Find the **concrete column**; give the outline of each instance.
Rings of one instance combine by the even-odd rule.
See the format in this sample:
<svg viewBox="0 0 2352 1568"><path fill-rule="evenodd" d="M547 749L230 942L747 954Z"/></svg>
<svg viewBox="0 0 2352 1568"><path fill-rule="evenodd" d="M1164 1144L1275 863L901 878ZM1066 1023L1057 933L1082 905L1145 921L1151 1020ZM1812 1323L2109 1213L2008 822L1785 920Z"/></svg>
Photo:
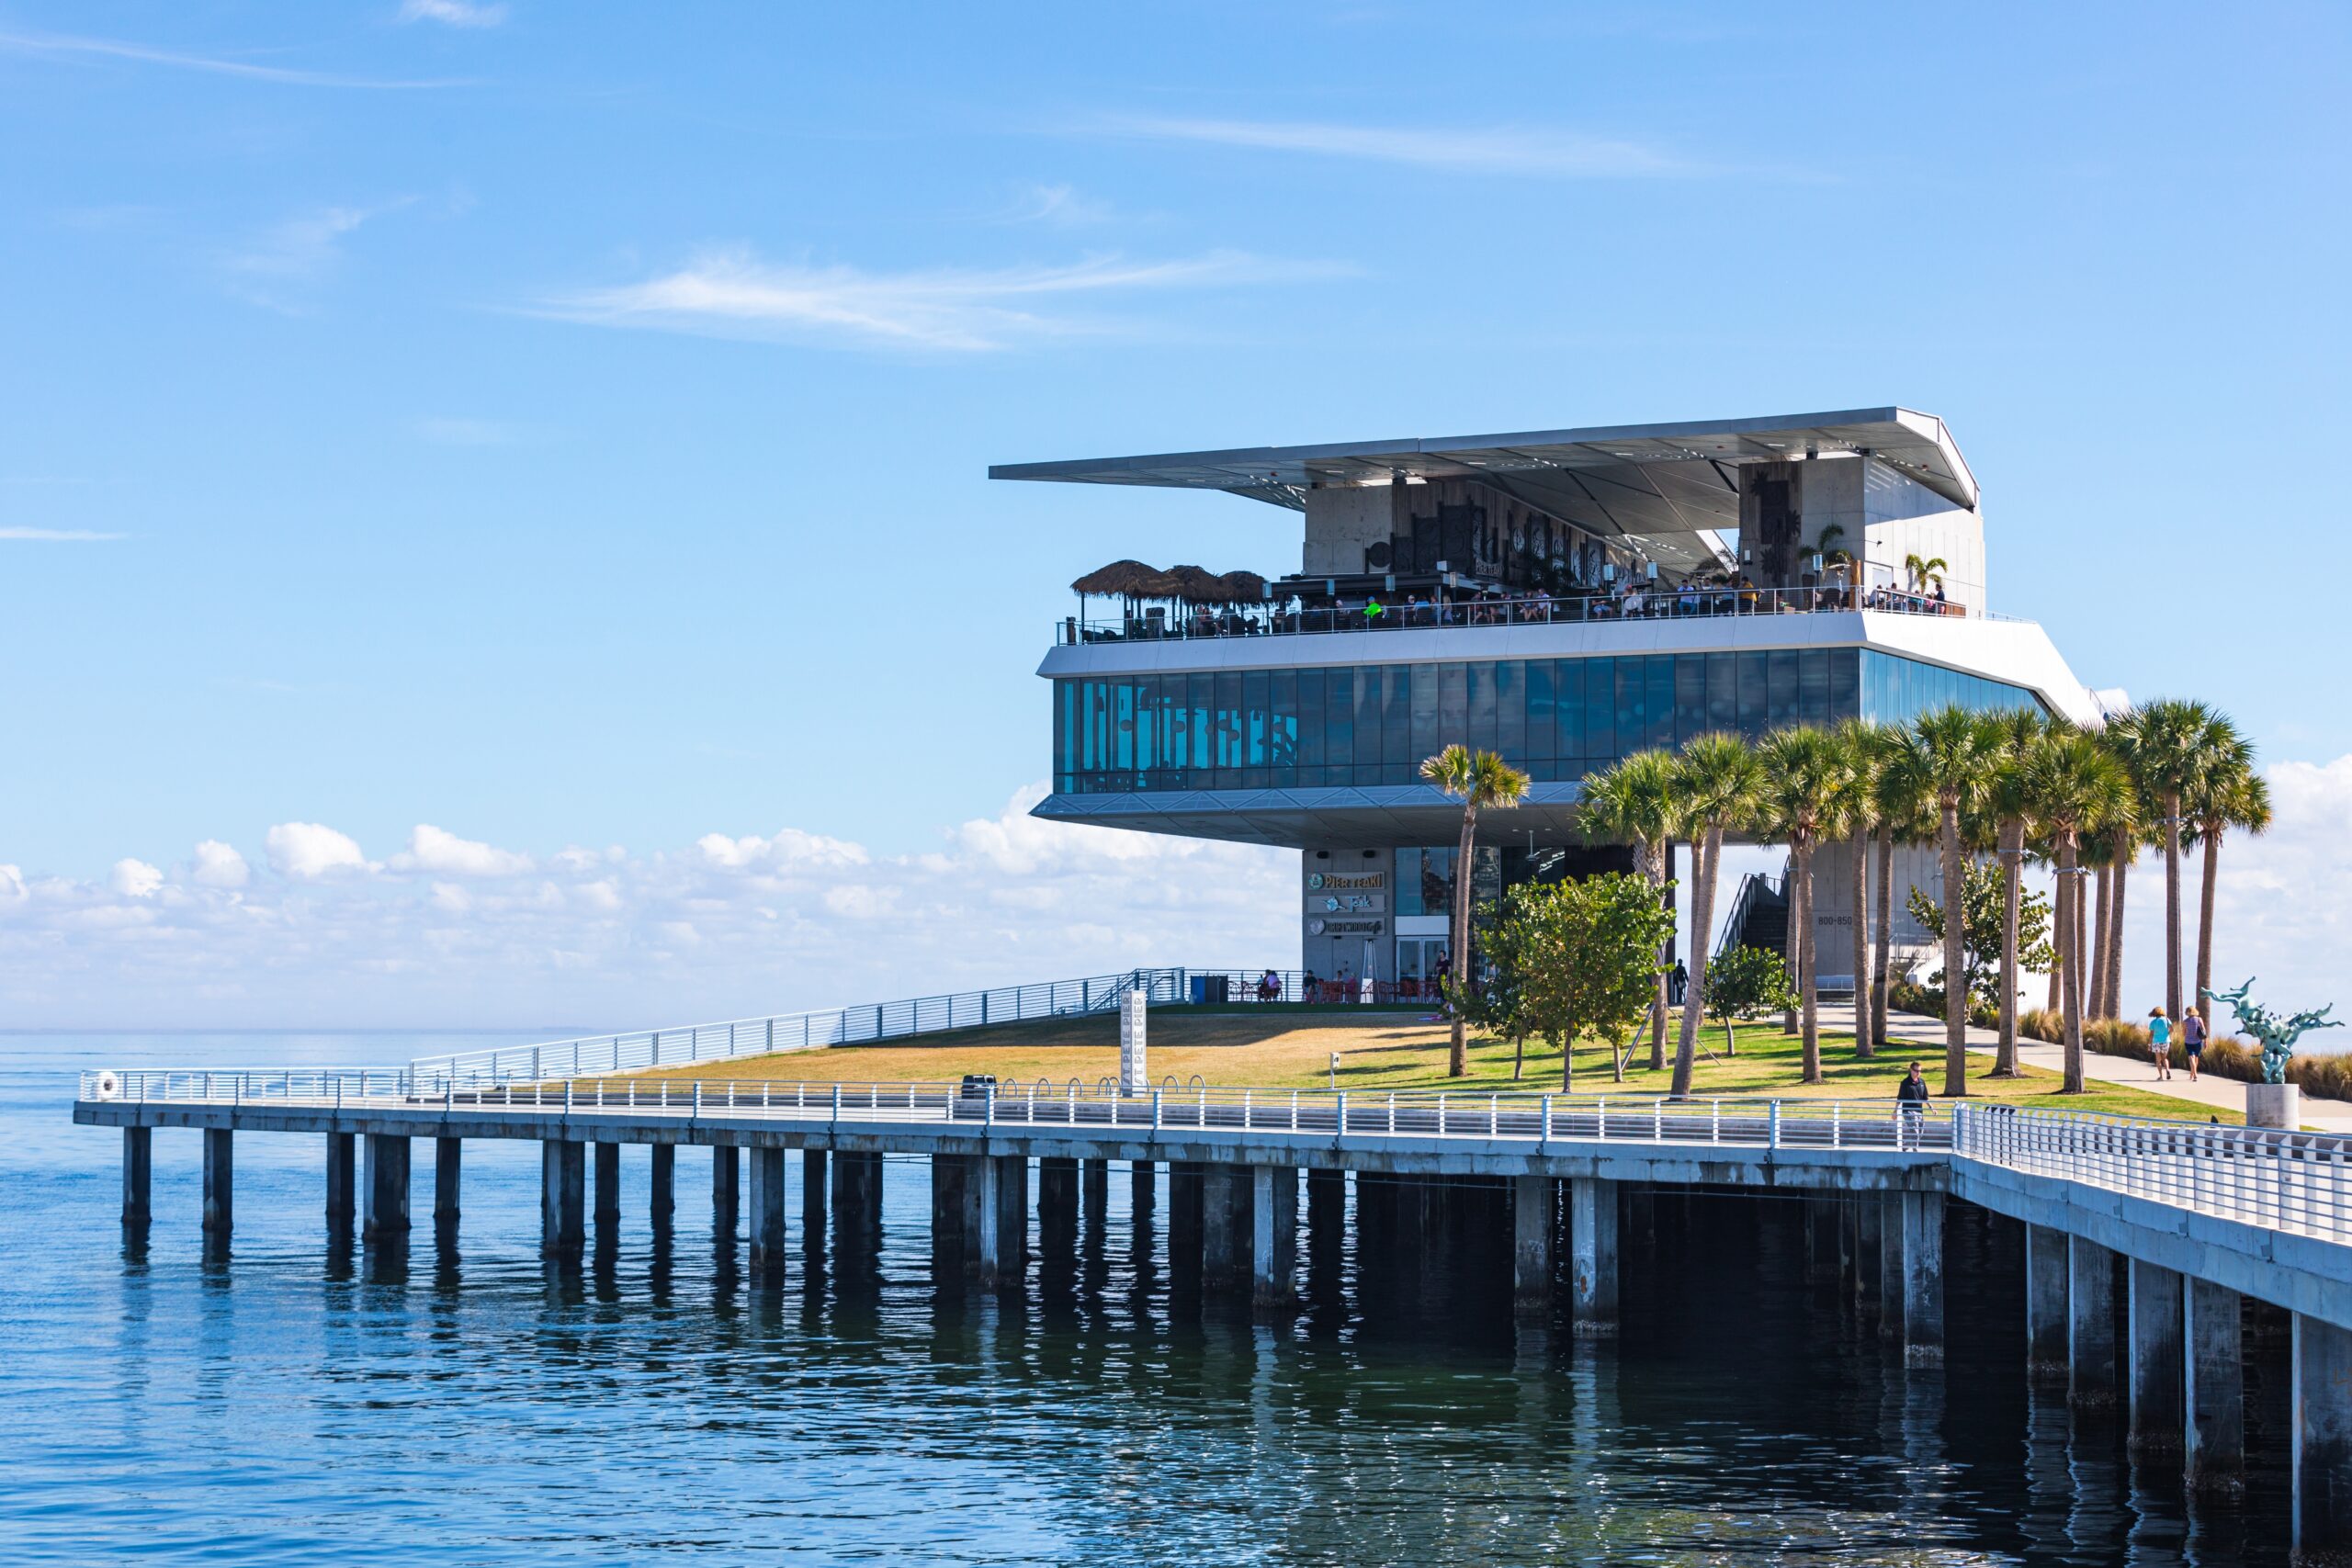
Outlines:
<svg viewBox="0 0 2352 1568"><path fill-rule="evenodd" d="M202 1168L203 1177L202 1229L207 1232L226 1234L232 1228L233 1134L229 1129L206 1129L202 1134Z"/></svg>
<svg viewBox="0 0 2352 1568"><path fill-rule="evenodd" d="M959 1264L967 1252L965 1218L968 1175L968 1156L942 1154L931 1157L932 1233L931 1238L933 1267L937 1269Z"/></svg>
<svg viewBox="0 0 2352 1568"><path fill-rule="evenodd" d="M1158 1167L1151 1161L1135 1161L1130 1166L1131 1191L1131 1213L1138 1223L1146 1220L1155 1209L1157 1198Z"/></svg>
<svg viewBox="0 0 2352 1568"><path fill-rule="evenodd" d="M1089 1235L1099 1239L1106 1224L1110 1163L1107 1159L1089 1158L1080 1163L1081 1207Z"/></svg>
<svg viewBox="0 0 2352 1568"><path fill-rule="evenodd" d="M1041 1246L1051 1256L1058 1256L1074 1246L1078 1225L1080 1188L1078 1160L1069 1157L1040 1157L1037 1163L1038 1222Z"/></svg>
<svg viewBox="0 0 2352 1568"><path fill-rule="evenodd" d="M820 1240L828 1232L827 1219L830 1186L828 1151L821 1148L807 1148L802 1151L803 1174L802 1180L804 1236Z"/></svg>
<svg viewBox="0 0 2352 1568"><path fill-rule="evenodd" d="M1629 1183L1623 1189L1624 1209L1624 1225L1630 1229L1630 1236L1621 1235L1621 1245L1632 1247L1642 1257L1654 1255L1656 1245L1656 1204L1654 1189L1647 1183Z"/></svg>
<svg viewBox="0 0 2352 1568"><path fill-rule="evenodd" d="M1880 1210L1881 1246L1878 1287L1880 1311L1879 1334L1881 1340L1901 1345L1905 1340L1905 1194L1895 1191L1880 1193L1873 1200L1866 1196L1862 1201L1876 1202Z"/></svg>
<svg viewBox="0 0 2352 1568"><path fill-rule="evenodd" d="M2183 1444L2183 1294L2181 1275L2170 1269L2133 1258L2128 1266L2127 1346L2130 1448L2136 1453L2177 1452Z"/></svg>
<svg viewBox="0 0 2352 1568"><path fill-rule="evenodd" d="M832 1157L831 1184L835 1233L844 1243L854 1241L868 1247L879 1236L883 1182L883 1159L879 1151L836 1151Z"/></svg>
<svg viewBox="0 0 2352 1568"><path fill-rule="evenodd" d="M1250 1212L1252 1233L1250 1252L1253 1303L1259 1310L1272 1311L1290 1307L1295 1302L1295 1231L1298 1193L1298 1170L1292 1166L1257 1166L1250 1168L1251 1187Z"/></svg>
<svg viewBox="0 0 2352 1568"><path fill-rule="evenodd" d="M1197 1162L1170 1162L1168 1168L1169 1231L1168 1252L1171 1274L1180 1279L1197 1279L1204 1261L1204 1167Z"/></svg>
<svg viewBox="0 0 2352 1568"><path fill-rule="evenodd" d="M1810 1191L1804 1199L1805 1228L1805 1267L1808 1279L1832 1278L1837 1272L1840 1249L1838 1199L1832 1194Z"/></svg>
<svg viewBox="0 0 2352 1568"><path fill-rule="evenodd" d="M455 1224L460 1217L462 1149L462 1138L444 1136L435 1139L435 1179L433 1217L437 1224Z"/></svg>
<svg viewBox="0 0 2352 1568"><path fill-rule="evenodd" d="M2293 1552L2298 1562L2338 1562L2352 1557L2352 1332L2297 1312L2291 1320L2290 1442Z"/></svg>
<svg viewBox="0 0 2352 1568"><path fill-rule="evenodd" d="M594 1143L594 1220L599 1228L616 1225L620 1216L620 1145L616 1142L600 1142Z"/></svg>
<svg viewBox="0 0 2352 1568"><path fill-rule="evenodd" d="M2185 1343L2185 1472L2188 1487L2201 1495L2223 1498L2242 1496L2245 1489L2245 1417L2241 1298L2236 1292L2190 1277L2186 1282L2183 1332Z"/></svg>
<svg viewBox="0 0 2352 1568"><path fill-rule="evenodd" d="M1204 1285L1226 1285L1239 1281L1248 1265L1247 1250L1250 1237L1250 1168L1227 1164L1205 1164L1202 1169L1202 1275Z"/></svg>
<svg viewBox="0 0 2352 1568"><path fill-rule="evenodd" d="M123 1131L122 1201L122 1224L145 1225L152 1218L152 1129L144 1126L126 1126Z"/></svg>
<svg viewBox="0 0 2352 1568"><path fill-rule="evenodd" d="M2064 1233L2048 1226L2026 1224L2025 1276L2028 1376L2034 1381L2054 1383L2067 1382L2069 1362L2068 1238Z"/></svg>
<svg viewBox="0 0 2352 1568"><path fill-rule="evenodd" d="M325 1139L325 1219L330 1231L348 1233L356 1219L356 1151L355 1135L348 1133L329 1133Z"/></svg>
<svg viewBox="0 0 2352 1568"><path fill-rule="evenodd" d="M755 1267L781 1270L784 1265L786 1231L786 1148L764 1146L749 1149L748 1228L750 1262Z"/></svg>
<svg viewBox="0 0 2352 1568"><path fill-rule="evenodd" d="M1940 1367L1944 1360L1944 1259L1943 1235L1945 1195L1939 1192L1908 1191L1904 1194L1904 1356L1906 1366Z"/></svg>
<svg viewBox="0 0 2352 1568"><path fill-rule="evenodd" d="M998 1190L1000 1168L996 1156L971 1156L966 1173L963 1211L965 1241L964 1257L967 1275L982 1289L994 1289L1001 1271L1001 1253L998 1225L1001 1205Z"/></svg>
<svg viewBox="0 0 2352 1568"><path fill-rule="evenodd" d="M576 1257L584 1244L585 1146L581 1141L554 1139L542 1142L542 1254L558 1258Z"/></svg>
<svg viewBox="0 0 2352 1568"><path fill-rule="evenodd" d="M672 1226L674 1213L674 1175L676 1145L668 1142L650 1145L650 1165L648 1213L650 1224L656 1231L666 1231Z"/></svg>
<svg viewBox="0 0 2352 1568"><path fill-rule="evenodd" d="M1514 1305L1519 1316L1541 1318L1550 1311L1554 1269L1555 1179L1545 1176L1521 1176L1512 1179L1512 1204L1514 1247Z"/></svg>
<svg viewBox="0 0 2352 1568"><path fill-rule="evenodd" d="M1876 1194L1863 1193L1850 1200L1854 1235L1853 1286L1857 1303L1866 1314L1877 1311L1879 1303L1879 1286L1883 1268L1882 1250L1883 1206Z"/></svg>
<svg viewBox="0 0 2352 1568"><path fill-rule="evenodd" d="M713 1150L713 1207L715 1222L723 1226L731 1226L739 1209L741 1179L741 1149L732 1145L714 1145Z"/></svg>
<svg viewBox="0 0 2352 1568"><path fill-rule="evenodd" d="M405 1136L370 1134L364 1137L362 1158L362 1239L368 1241L401 1238L411 1229L411 1141Z"/></svg>
<svg viewBox="0 0 2352 1568"><path fill-rule="evenodd" d="M988 1156L996 1168L993 1187L995 1224L994 1232L995 1263L990 1274L998 1285L1017 1287L1025 1280L1029 1218L1029 1168L1026 1156Z"/></svg>
<svg viewBox="0 0 2352 1568"><path fill-rule="evenodd" d="M1618 1268L1616 1182L1604 1178L1572 1178L1569 1184L1573 1332L1579 1337L1614 1337L1618 1326Z"/></svg>
<svg viewBox="0 0 2352 1568"><path fill-rule="evenodd" d="M2069 1395L2074 1405L2087 1409L2111 1408L2116 1401L2117 1317L2113 1279L2114 1253L2109 1249L2078 1236L2069 1236L2068 1314Z"/></svg>

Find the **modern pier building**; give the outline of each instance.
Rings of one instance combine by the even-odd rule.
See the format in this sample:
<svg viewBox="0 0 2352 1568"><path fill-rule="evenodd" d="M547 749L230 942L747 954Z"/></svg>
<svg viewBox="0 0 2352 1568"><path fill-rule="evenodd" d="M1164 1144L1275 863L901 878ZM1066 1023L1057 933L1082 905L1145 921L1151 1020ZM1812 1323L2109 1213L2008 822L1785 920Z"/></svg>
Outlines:
<svg viewBox="0 0 2352 1568"><path fill-rule="evenodd" d="M1625 851L1589 845L1572 818L1582 777L1632 752L1724 728L1757 738L1785 724L1861 717L1897 722L1951 701L1989 708L2032 705L2082 723L2104 711L2038 626L1992 610L1980 489L1942 421L1900 407L1725 420L1001 465L991 478L1210 490L1276 506L1298 519L1296 570L1271 577L1122 562L1083 580L1080 612L1061 621L1039 672L1052 683L1052 791L1035 813L1052 819L1299 849L1303 965L1417 991L1443 958L1460 807L1417 776L1419 761L1453 740L1498 751L1535 781L1523 807L1488 819L1471 875L1482 899L1513 882L1631 864ZM1825 844L1817 856L1817 933L1826 972L1850 949L1847 851ZM1925 942L1902 913L1905 886L1939 887L1934 855L1906 852L1896 865L1897 946Z"/></svg>

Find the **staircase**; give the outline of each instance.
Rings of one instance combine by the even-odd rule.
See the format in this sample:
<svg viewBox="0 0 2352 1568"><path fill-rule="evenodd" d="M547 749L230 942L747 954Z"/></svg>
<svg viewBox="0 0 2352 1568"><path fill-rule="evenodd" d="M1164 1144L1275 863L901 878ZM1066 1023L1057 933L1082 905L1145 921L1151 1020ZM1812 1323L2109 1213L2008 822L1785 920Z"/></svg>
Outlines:
<svg viewBox="0 0 2352 1568"><path fill-rule="evenodd" d="M1752 872L1744 878L1718 938L1718 951L1742 945L1761 948L1778 954L1785 953L1789 925L1789 907L1784 880Z"/></svg>

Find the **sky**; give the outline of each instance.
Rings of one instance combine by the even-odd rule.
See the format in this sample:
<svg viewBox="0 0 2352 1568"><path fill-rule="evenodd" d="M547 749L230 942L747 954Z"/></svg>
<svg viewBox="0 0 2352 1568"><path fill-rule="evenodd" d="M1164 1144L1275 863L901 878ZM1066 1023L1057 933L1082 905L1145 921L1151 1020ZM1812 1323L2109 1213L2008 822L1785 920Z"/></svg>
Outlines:
<svg viewBox="0 0 2352 1568"><path fill-rule="evenodd" d="M2279 829L2225 858L2223 971L2263 974L2290 1006L2335 999L2352 929L2352 720L2340 698L2346 431L2347 12L2334 6L1811 7L1498 6L604 6L531 0L0 2L0 1027L633 1027L1157 964L1295 963L1294 857L1034 823L1049 739L1037 663L1075 576L1117 556L1279 572L1296 559L1296 515L1226 496L989 482L990 462L1899 405L1943 416L1983 484L1995 608L2041 620L2088 684L2213 701L2253 735L2282 795Z"/></svg>

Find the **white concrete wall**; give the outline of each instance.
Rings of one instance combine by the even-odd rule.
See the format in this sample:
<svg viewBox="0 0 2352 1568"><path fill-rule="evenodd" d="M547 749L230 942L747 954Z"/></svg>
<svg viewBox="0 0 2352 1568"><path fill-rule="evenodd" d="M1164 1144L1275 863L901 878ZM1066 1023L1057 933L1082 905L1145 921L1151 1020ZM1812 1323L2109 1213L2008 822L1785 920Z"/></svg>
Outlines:
<svg viewBox="0 0 2352 1568"><path fill-rule="evenodd" d="M1364 552L1369 545L1391 539L1395 500L1393 487L1385 486L1319 488L1306 491L1305 541L1302 570L1308 575L1361 573L1366 570Z"/></svg>

